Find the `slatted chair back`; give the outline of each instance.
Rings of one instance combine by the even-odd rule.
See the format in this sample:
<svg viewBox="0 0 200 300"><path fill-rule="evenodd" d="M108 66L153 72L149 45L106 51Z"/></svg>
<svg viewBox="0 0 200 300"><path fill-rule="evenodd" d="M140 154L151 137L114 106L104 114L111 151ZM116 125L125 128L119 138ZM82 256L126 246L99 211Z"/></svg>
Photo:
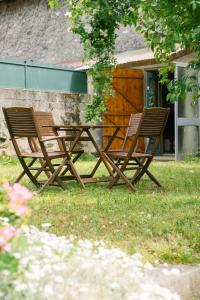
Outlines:
<svg viewBox="0 0 200 300"><path fill-rule="evenodd" d="M138 127L139 126L142 115L142 113L138 113L136 114L131 114L129 122L129 126L126 133L124 141L122 146L123 150L125 148L127 144L129 139L134 135L137 133Z"/></svg>
<svg viewBox="0 0 200 300"><path fill-rule="evenodd" d="M37 124L39 132L42 137L57 136L58 136L58 134L56 130L53 127L55 124L52 113L50 112L34 112L35 120ZM57 140L57 142L59 150L63 151L63 147L62 142L61 140ZM32 144L35 149L38 149L37 144L32 141ZM51 127L44 127L46 126L53 126Z"/></svg>
<svg viewBox="0 0 200 300"><path fill-rule="evenodd" d="M32 108L16 107L13 107L9 108L3 108L3 111L7 125L11 138L11 139L15 137L36 137L38 136L38 132L34 119L33 110Z"/></svg>
<svg viewBox="0 0 200 300"><path fill-rule="evenodd" d="M144 108L143 112L140 118L138 127L136 133L133 130L133 142L129 150L128 156L131 156L133 152L136 148L138 141L140 138L144 138L150 141L151 137L155 139L154 144L150 152L152 156L154 156L156 152L156 150L161 140L166 123L169 115L170 109L168 108L159 108L155 107L157 108ZM149 142L148 142L146 146L146 148L145 152L147 151Z"/></svg>
<svg viewBox="0 0 200 300"><path fill-rule="evenodd" d="M34 112L34 114L38 127L41 136L54 136L58 135L56 130L52 127L43 127L46 126L54 126L55 124L52 113L50 112Z"/></svg>
<svg viewBox="0 0 200 300"><path fill-rule="evenodd" d="M8 130L10 134L11 140L15 149L15 151L18 157L22 155L22 152L18 142L20 138L27 138L31 151L36 151L32 142L30 141L35 140L37 140L41 138L37 125L35 121L34 113L33 108L19 107L14 107L6 108L2 108L3 111Z"/></svg>
<svg viewBox="0 0 200 300"><path fill-rule="evenodd" d="M141 137L148 137L146 138L155 137L161 137L163 133L168 117L170 110L169 108L145 108L143 112L143 115L141 119L139 128L138 129L138 136Z"/></svg>

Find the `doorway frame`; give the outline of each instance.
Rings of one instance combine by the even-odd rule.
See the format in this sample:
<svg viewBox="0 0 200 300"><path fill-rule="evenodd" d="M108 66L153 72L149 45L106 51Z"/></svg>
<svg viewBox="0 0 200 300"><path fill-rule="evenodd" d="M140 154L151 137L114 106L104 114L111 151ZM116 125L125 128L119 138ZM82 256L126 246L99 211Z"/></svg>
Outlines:
<svg viewBox="0 0 200 300"><path fill-rule="evenodd" d="M199 142L200 140L200 98L198 101L198 117L194 118L191 118L179 117L178 102L180 100L176 99L178 100L175 103L175 110L174 108L175 115L174 113L175 119L175 159L177 160L181 160L183 155L179 153L179 136L178 131L179 133L179 127L191 126L195 126L199 127ZM188 64L187 62L174 62L176 67L175 68L175 79L178 79L178 67L187 68ZM198 74L198 83L200 83L200 71Z"/></svg>

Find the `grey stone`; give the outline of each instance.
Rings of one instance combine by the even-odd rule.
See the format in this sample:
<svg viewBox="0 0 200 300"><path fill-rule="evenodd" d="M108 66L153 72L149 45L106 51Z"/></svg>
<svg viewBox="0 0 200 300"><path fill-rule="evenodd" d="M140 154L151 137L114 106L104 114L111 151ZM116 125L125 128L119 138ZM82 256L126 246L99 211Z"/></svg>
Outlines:
<svg viewBox="0 0 200 300"><path fill-rule="evenodd" d="M81 60L83 51L78 36L73 34L67 30L70 25L69 20L64 16L66 9L65 5L60 9L51 10L47 4L47 0L14 0L10 1L4 1L0 2L0 48L1 58L13 58L21 60L34 60L43 62L58 63L65 61L72 61ZM120 52L137 49L145 47L144 39L139 34L135 32L134 28L127 27L125 28L121 28L117 31L118 37L116 43L116 52Z"/></svg>
<svg viewBox="0 0 200 300"><path fill-rule="evenodd" d="M82 101L86 101L89 97L88 95L84 94L77 94L75 93L71 94L63 92L42 91L21 89L0 89L0 107L12 107L16 106L23 107L33 107L35 111L45 111L52 112L56 124L80 124L80 122L84 122L84 110L82 110ZM0 154L7 155L11 155L15 154L10 142L9 141L9 136L2 111L0 108ZM23 150L27 150L28 145L24 143L20 146Z"/></svg>
<svg viewBox="0 0 200 300"><path fill-rule="evenodd" d="M156 267L151 270L147 271L147 276L149 276L161 286L166 288L179 295L182 300L200 300L200 265L193 266L185 265L169 265L165 266L161 265Z"/></svg>

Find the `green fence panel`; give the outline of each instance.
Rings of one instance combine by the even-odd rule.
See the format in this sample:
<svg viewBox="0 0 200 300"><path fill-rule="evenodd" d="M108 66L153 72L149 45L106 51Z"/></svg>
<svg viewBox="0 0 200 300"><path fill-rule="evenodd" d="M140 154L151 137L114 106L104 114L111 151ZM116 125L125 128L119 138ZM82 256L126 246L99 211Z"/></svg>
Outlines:
<svg viewBox="0 0 200 300"><path fill-rule="evenodd" d="M25 86L25 76L24 65L23 63L5 62L0 61L0 87L17 88L24 88Z"/></svg>
<svg viewBox="0 0 200 300"><path fill-rule="evenodd" d="M36 89L55 90L66 91L70 92L85 93L87 92L87 80L85 72L77 72L77 71L59 68L43 66L27 65L26 68L26 87Z"/></svg>
<svg viewBox="0 0 200 300"><path fill-rule="evenodd" d="M56 90L69 92L82 93L87 93L87 74L83 71L78 71L54 65L49 65L39 64L32 62L19 62L3 60L4 61L0 61L0 87L23 88L33 89L52 90Z"/></svg>

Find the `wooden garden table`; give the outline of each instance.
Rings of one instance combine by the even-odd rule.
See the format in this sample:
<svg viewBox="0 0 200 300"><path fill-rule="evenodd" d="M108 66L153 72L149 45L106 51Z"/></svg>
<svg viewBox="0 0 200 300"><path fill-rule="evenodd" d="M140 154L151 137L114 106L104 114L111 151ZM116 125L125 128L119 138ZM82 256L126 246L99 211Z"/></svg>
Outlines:
<svg viewBox="0 0 200 300"><path fill-rule="evenodd" d="M69 152L72 152L75 148L78 142L82 141L86 141L91 142L96 150L97 154L99 158L92 170L90 174L87 174L81 175L80 174L83 185L88 183L101 182L108 181L112 179L113 177L112 171L106 160L104 158L102 154L102 152L106 152L108 150L118 133L121 128L127 128L130 126L126 125L53 125L55 126L50 126L56 129L58 131L74 131L76 135L69 137L68 141L72 141L72 143L69 149ZM113 128L115 129L113 135L109 138L107 143L105 147L101 150L96 142L94 137L93 136L93 130L97 129L101 129L103 128ZM107 170L110 175L109 177L95 177L94 179L94 176L101 163L102 162L103 162ZM61 176L62 180L71 180L75 179L75 177L70 175L71 176ZM49 126L43 126L46 127L51 127Z"/></svg>

